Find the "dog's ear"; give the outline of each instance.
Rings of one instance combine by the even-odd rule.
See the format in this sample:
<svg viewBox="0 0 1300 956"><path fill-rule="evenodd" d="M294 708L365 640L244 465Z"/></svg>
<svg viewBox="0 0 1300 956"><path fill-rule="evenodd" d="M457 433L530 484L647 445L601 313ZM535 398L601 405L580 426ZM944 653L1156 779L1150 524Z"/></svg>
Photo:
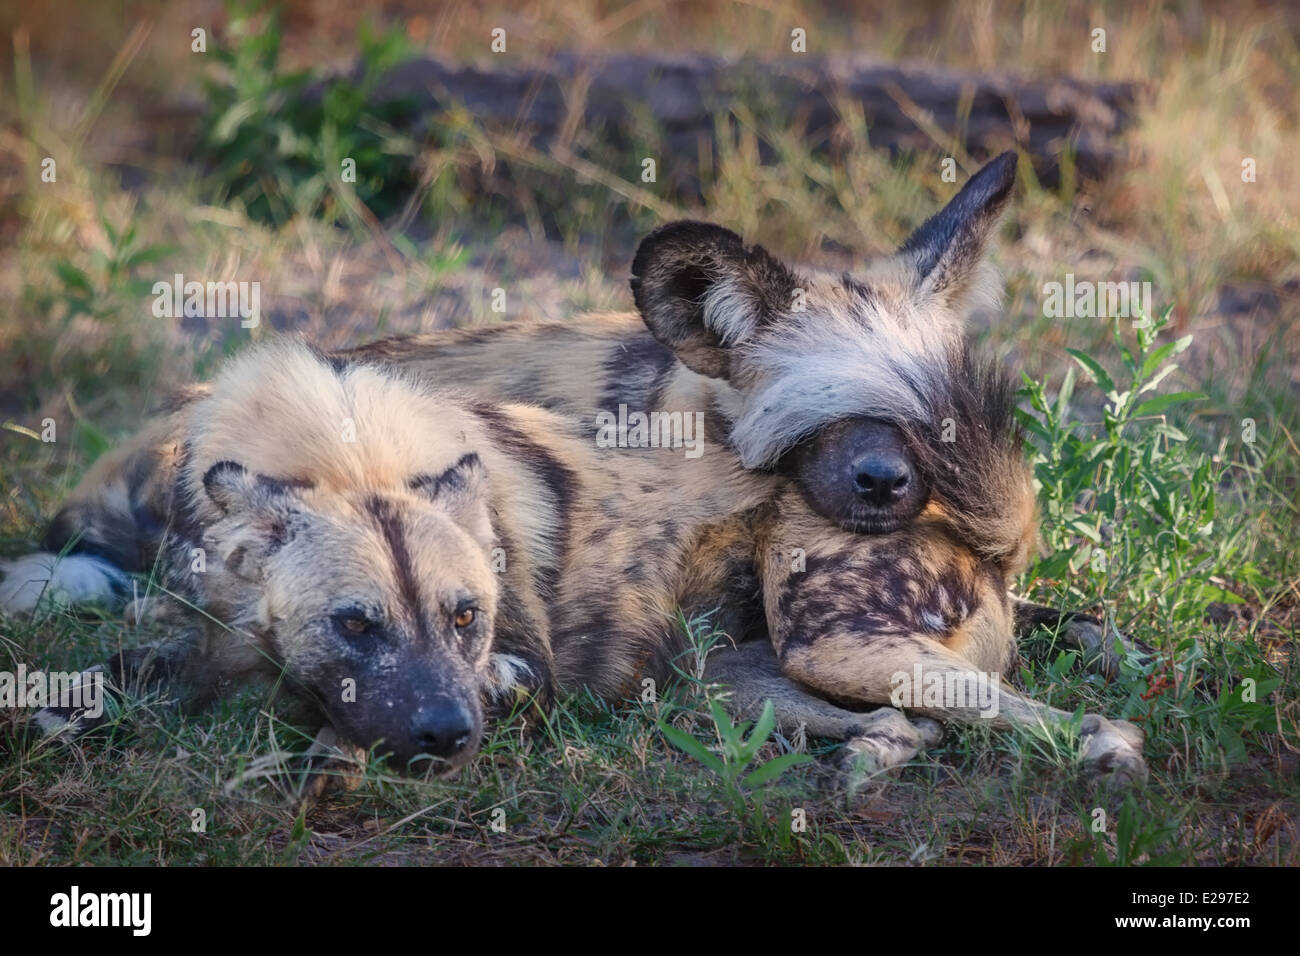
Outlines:
<svg viewBox="0 0 1300 956"><path fill-rule="evenodd" d="M227 516L238 513L252 507L258 491L254 478L242 464L227 460L218 462L208 469L203 478L204 489L212 503Z"/></svg>
<svg viewBox="0 0 1300 956"><path fill-rule="evenodd" d="M918 296L937 296L951 308L958 310L987 291L983 286L984 259L987 243L1011 195L1016 177L1017 156L1014 151L1007 151L988 163L973 176L947 205L915 231L899 249L899 255L909 260L916 275Z"/></svg>
<svg viewBox="0 0 1300 956"><path fill-rule="evenodd" d="M641 242L633 262L631 286L638 309L651 333L692 370L710 377L726 379L730 373L729 350L749 340L765 324L790 311L797 282L793 273L759 246L746 247L737 234L714 224L679 220L656 229Z"/></svg>
<svg viewBox="0 0 1300 956"><path fill-rule="evenodd" d="M408 483L412 489L446 511L452 519L485 547L492 542L494 535L491 523L488 495L488 478L486 469L477 453L467 453L439 474L419 474Z"/></svg>
<svg viewBox="0 0 1300 956"><path fill-rule="evenodd" d="M228 460L216 463L204 474L203 487L209 498L225 516L210 526L204 540L215 548L225 568L240 577L250 581L259 581L265 560L292 539L301 511L301 491L308 484L251 474L242 464Z"/></svg>

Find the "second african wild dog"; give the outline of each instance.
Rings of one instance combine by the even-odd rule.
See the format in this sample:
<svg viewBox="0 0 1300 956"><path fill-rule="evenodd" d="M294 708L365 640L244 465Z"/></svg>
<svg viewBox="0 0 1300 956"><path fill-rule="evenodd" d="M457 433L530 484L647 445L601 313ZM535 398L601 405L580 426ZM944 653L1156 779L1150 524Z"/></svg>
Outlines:
<svg viewBox="0 0 1300 956"><path fill-rule="evenodd" d="M680 643L669 622L673 606L725 608L724 626L738 636L767 637L718 662L743 702L773 691L787 696L786 725L801 719L813 733L858 734L870 720L889 721L889 710L869 718L828 705L825 698L853 704L889 701L891 676L920 664L929 673L1001 672L1011 655L1018 605L1006 596L1006 585L1025 567L1035 536L1033 495L1011 420L1011 394L1002 374L973 360L961 340L964 313L990 288L982 276L982 249L1014 182L1014 156L992 162L894 255L853 276L802 276L723 229L696 223L672 224L647 237L634 262L633 287L646 329L630 317L593 317L557 326L526 326L386 341L336 356L337 362L400 368L425 381L471 389L480 399L536 402L578 421L618 405L669 412L703 410L722 444L709 446L710 469L645 449L607 450L619 469L654 462L637 492L656 504L635 527L635 561L591 564L579 558L615 540L603 524L574 520L583 480L597 466L567 463L533 441L511 439L537 482L552 493L557 540L544 587L555 684L587 683L608 697L627 692L634 677L659 674ZM92 472L54 522L50 543L108 557L117 568L145 568L169 512L167 454L179 448L174 421ZM1095 765L1134 777L1143 773L1137 729L1090 716L1084 726L1086 754ZM721 521L681 508L727 486L736 473L764 490ZM1007 692L998 723L1059 721L1064 715ZM914 706L912 710L950 719L978 719L974 708ZM629 515L624 491L598 502L603 514ZM1073 634L1101 643L1095 626L1075 620ZM807 557L802 571L784 558L796 547ZM909 730L914 748L921 738L903 721L881 739ZM819 695L811 698L775 672L780 673ZM544 661L529 661L545 685Z"/></svg>

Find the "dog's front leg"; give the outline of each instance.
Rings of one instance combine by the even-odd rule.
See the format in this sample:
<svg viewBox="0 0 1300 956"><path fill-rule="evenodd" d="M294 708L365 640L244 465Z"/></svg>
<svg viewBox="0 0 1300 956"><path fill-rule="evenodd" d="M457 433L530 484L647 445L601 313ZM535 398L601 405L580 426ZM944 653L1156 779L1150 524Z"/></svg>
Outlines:
<svg viewBox="0 0 1300 956"><path fill-rule="evenodd" d="M328 723L317 734L305 754L306 768L298 784L295 795L302 804L313 804L331 790L338 789L348 792L355 791L362 783L367 762L367 752L362 748L346 743Z"/></svg>
<svg viewBox="0 0 1300 956"><path fill-rule="evenodd" d="M1073 720L1070 714L1029 699L1003 684L1001 676L1015 646L1013 613L999 570L982 561L945 533L920 526L906 533L886 536L855 535L799 518L792 506L777 524L781 543L761 550L764 602L768 628L783 674L821 696L846 703L891 704L908 712L946 722L980 723L1003 728L1060 728ZM1086 714L1080 728L1080 756L1087 771L1126 783L1145 778L1141 730L1131 724Z"/></svg>
<svg viewBox="0 0 1300 956"><path fill-rule="evenodd" d="M850 761L859 761L870 774L905 764L942 739L942 727L935 721L921 716L910 720L892 706L860 711L846 709L813 694L783 673L770 641L756 638L735 647L726 644L710 652L705 669L706 679L724 686L729 692L728 709L741 718L756 719L770 700L779 730L790 737L825 737L846 742L845 752Z"/></svg>
<svg viewBox="0 0 1300 956"><path fill-rule="evenodd" d="M901 706L906 712L946 722L977 723L984 721L995 728L1054 728L1069 724L1073 715L1028 698L1004 685L998 673L979 671L965 659L927 636L902 634L824 633L806 640L797 634L788 634L780 653L781 671L790 678L836 698ZM1141 753L1143 734L1134 724L1086 714L1079 729L1081 741L1080 756L1087 772L1123 783L1142 782L1147 772Z"/></svg>

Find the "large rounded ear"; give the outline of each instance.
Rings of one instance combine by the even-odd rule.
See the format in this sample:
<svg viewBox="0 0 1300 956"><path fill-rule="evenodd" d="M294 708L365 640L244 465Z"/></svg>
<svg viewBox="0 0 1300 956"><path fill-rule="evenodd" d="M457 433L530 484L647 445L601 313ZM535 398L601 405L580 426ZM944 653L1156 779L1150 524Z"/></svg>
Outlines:
<svg viewBox="0 0 1300 956"><path fill-rule="evenodd" d="M227 570L250 581L259 580L265 559L283 547L291 538L301 502L299 489L310 486L303 482L254 475L239 463L227 460L214 464L204 475L203 486L208 496L225 517L210 526L206 533L206 542L215 548Z"/></svg>
<svg viewBox="0 0 1300 956"><path fill-rule="evenodd" d="M1011 195L1016 176L1017 154L1009 150L988 163L974 175L948 204L913 233L899 249L899 255L910 260L916 274L919 295L937 296L955 310L981 295L981 273L986 245Z"/></svg>
<svg viewBox="0 0 1300 956"><path fill-rule="evenodd" d="M490 546L494 539L488 496L487 471L478 455L472 452L464 455L442 473L418 475L410 481L410 487L446 511L454 521L485 547Z"/></svg>
<svg viewBox="0 0 1300 956"><path fill-rule="evenodd" d="M683 363L698 373L725 380L730 374L729 350L751 338L766 323L791 310L797 280L787 268L759 246L746 247L738 235L717 225L692 221L676 221L656 229L641 242L633 262L631 285L637 307L656 340L672 349Z"/></svg>

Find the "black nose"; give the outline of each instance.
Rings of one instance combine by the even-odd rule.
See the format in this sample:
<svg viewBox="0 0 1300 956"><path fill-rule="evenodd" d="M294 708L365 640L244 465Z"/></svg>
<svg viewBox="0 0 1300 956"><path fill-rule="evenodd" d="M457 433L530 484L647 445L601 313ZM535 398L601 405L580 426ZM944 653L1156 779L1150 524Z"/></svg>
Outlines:
<svg viewBox="0 0 1300 956"><path fill-rule="evenodd" d="M887 453L873 452L862 456L852 464L856 492L864 500L879 507L887 507L902 500L906 497L912 476L907 461L901 456Z"/></svg>
<svg viewBox="0 0 1300 956"><path fill-rule="evenodd" d="M423 707L410 719L410 731L413 743L417 752L445 759L450 758L461 752L470 744L474 722L468 708L459 701L437 701Z"/></svg>

